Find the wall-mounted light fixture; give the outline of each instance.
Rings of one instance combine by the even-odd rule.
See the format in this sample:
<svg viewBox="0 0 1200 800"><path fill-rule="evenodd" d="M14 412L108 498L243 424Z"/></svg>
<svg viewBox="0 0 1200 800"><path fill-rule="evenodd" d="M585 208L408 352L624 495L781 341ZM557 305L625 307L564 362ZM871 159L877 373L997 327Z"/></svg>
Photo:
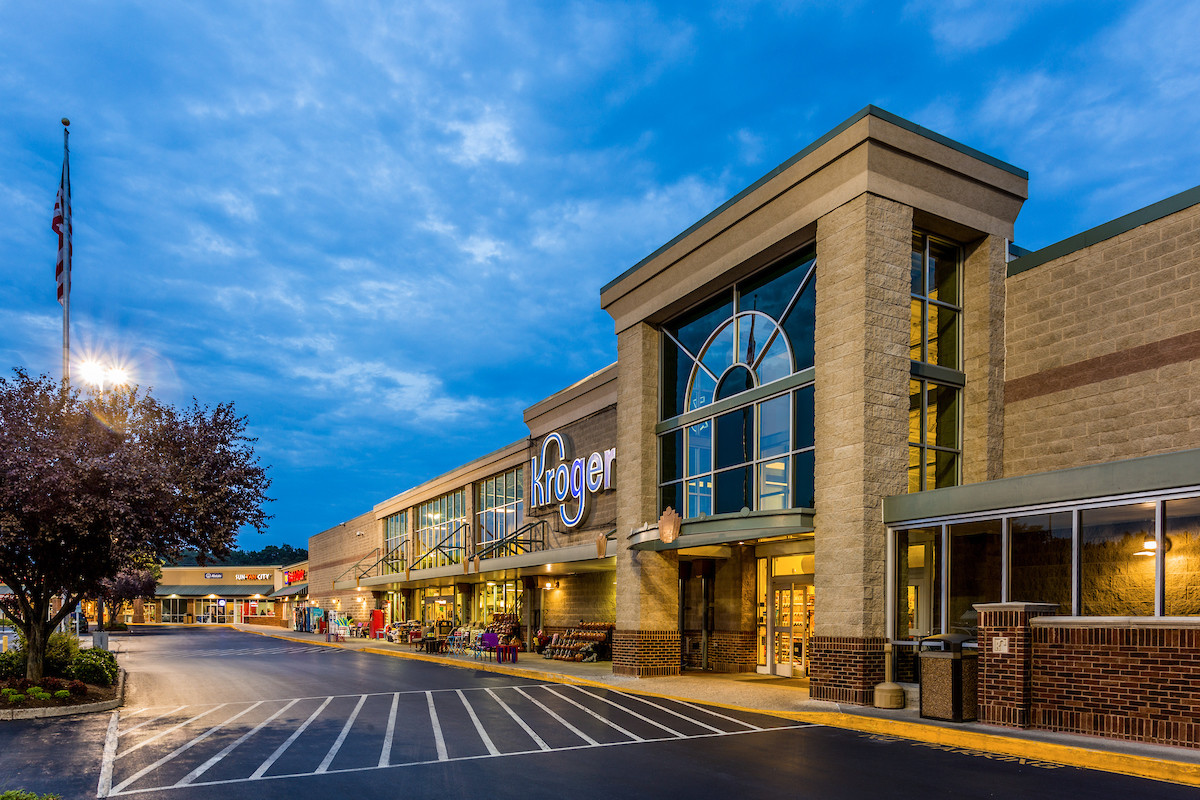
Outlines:
<svg viewBox="0 0 1200 800"><path fill-rule="evenodd" d="M1143 549L1135 552L1133 555L1138 556L1153 556L1157 550L1157 541L1151 537L1147 537L1143 543ZM1164 536L1163 543L1164 543L1163 552L1166 553L1171 549L1171 542L1169 538Z"/></svg>

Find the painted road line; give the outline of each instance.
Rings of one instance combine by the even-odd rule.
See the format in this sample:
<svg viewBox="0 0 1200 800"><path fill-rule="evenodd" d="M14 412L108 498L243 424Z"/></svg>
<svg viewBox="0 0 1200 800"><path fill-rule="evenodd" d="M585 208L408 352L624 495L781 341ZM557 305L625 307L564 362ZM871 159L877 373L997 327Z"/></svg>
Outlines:
<svg viewBox="0 0 1200 800"><path fill-rule="evenodd" d="M116 748L118 743L119 709L113 711L107 730L97 791L97 798L107 798L112 786L112 774Z"/></svg>
<svg viewBox="0 0 1200 800"><path fill-rule="evenodd" d="M551 749L549 745L541 739L539 735L533 731L531 727L526 723L490 688L486 688L485 690L533 740L543 752Z"/></svg>
<svg viewBox="0 0 1200 800"><path fill-rule="evenodd" d="M170 753L140 770L115 787L114 792L119 793L125 788L150 772L171 761L195 745L203 741L213 734L261 705L263 701L258 701L232 717L217 725L212 727L204 733L180 746Z"/></svg>
<svg viewBox="0 0 1200 800"><path fill-rule="evenodd" d="M578 685L566 685L566 688L574 689L590 697L615 707L634 717L663 730L679 738L685 738L685 734L677 731L663 724L638 713L627 707L597 694L589 691Z"/></svg>
<svg viewBox="0 0 1200 800"><path fill-rule="evenodd" d="M622 697L632 699L678 717L698 726L709 730L715 733L726 733L721 729L695 719L674 710L650 701L637 695L627 694L614 690L610 690Z"/></svg>
<svg viewBox="0 0 1200 800"><path fill-rule="evenodd" d="M314 774L325 773L343 744L359 714L367 698L366 694L361 695L357 704L348 718L337 738L324 758L316 770Z"/></svg>
<svg viewBox="0 0 1200 800"><path fill-rule="evenodd" d="M173 714L180 714L178 713L188 707L185 705L180 705L178 709L173 709L157 716L152 720L147 720L143 723L137 724L131 728L127 728L115 735L122 736L128 733L132 733L139 728L143 728L152 722L156 722L164 717L168 717Z"/></svg>
<svg viewBox="0 0 1200 800"><path fill-rule="evenodd" d="M645 739L631 732L612 721L602 716L596 712L556 691L553 687L547 686L545 691L556 696L568 703L576 707L617 731L635 741L641 742L646 740Z"/></svg>
<svg viewBox="0 0 1200 800"><path fill-rule="evenodd" d="M600 744L598 742L571 724L545 705L518 687L514 687L516 691L525 697L583 740L594 746Z"/></svg>
<svg viewBox="0 0 1200 800"><path fill-rule="evenodd" d="M334 697L327 697L321 705L278 747L267 760L263 762L248 779L253 780L260 779L263 775L283 754L288 748L321 713L330 703Z"/></svg>
<svg viewBox="0 0 1200 800"><path fill-rule="evenodd" d="M461 689L458 689L457 693L473 723L479 736L490 754L499 756L500 752L495 746L491 739L486 732L472 707Z"/></svg>
<svg viewBox="0 0 1200 800"><path fill-rule="evenodd" d="M675 702L703 713L741 725L751 730L759 731L764 729L746 722L708 709L683 700L675 700Z"/></svg>
<svg viewBox="0 0 1200 800"><path fill-rule="evenodd" d="M434 704L433 696L431 691L426 691L429 712L439 758L439 762L448 760L448 753L436 710Z"/></svg>
<svg viewBox="0 0 1200 800"><path fill-rule="evenodd" d="M166 729L132 746L116 756L119 759L155 741L160 738L188 725L228 705L223 703L213 707L191 718L172 727Z"/></svg>
<svg viewBox="0 0 1200 800"><path fill-rule="evenodd" d="M399 696L399 692L394 693L389 715L389 718L378 765L380 767L385 767L389 765L398 707Z"/></svg>
<svg viewBox="0 0 1200 800"><path fill-rule="evenodd" d="M223 759L238 746L296 704L300 700L292 700L263 721L195 769L175 784L176 787L183 786L189 784L213 766Z"/></svg>

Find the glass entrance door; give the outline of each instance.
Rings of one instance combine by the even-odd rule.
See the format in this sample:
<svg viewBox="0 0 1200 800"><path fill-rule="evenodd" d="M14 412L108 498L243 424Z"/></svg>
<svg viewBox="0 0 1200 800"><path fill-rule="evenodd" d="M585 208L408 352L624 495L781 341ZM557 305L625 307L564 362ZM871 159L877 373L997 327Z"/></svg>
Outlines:
<svg viewBox="0 0 1200 800"><path fill-rule="evenodd" d="M773 590L773 623L772 672L784 677L808 677L809 649L814 602L813 586L797 583L776 584Z"/></svg>

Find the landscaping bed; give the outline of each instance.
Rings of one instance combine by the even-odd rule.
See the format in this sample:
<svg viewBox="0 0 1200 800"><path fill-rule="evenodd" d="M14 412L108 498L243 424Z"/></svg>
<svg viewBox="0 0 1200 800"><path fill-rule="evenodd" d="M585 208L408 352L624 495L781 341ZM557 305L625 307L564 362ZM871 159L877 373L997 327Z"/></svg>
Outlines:
<svg viewBox="0 0 1200 800"><path fill-rule="evenodd" d="M48 677L36 683L24 678L0 681L0 710L59 708L78 706L113 700L118 697L118 685L105 686L85 683L81 681Z"/></svg>

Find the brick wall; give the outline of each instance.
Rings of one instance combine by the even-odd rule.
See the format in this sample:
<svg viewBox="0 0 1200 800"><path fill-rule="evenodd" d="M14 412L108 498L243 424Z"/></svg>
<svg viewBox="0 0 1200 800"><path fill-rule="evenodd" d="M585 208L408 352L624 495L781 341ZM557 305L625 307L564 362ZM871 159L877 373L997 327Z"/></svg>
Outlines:
<svg viewBox="0 0 1200 800"><path fill-rule="evenodd" d="M722 630L714 630L709 636L709 667L713 672L728 673L754 672L757 666L754 631ZM684 651L688 668L702 669L703 655L702 632L697 629L685 630L684 643Z"/></svg>
<svg viewBox="0 0 1200 800"><path fill-rule="evenodd" d="M534 590L542 593L542 625L557 630L564 630L576 626L581 619L587 622L616 622L616 587L612 571L542 578L542 586L547 582L558 583L558 588Z"/></svg>
<svg viewBox="0 0 1200 800"><path fill-rule="evenodd" d="M368 622L369 612L376 605L371 591L335 590L332 583L359 560L368 557L374 549L382 547L382 523L376 520L373 512L369 512L309 538L309 594L312 606L351 616L357 621ZM365 597L365 602L358 602L360 597ZM361 531L363 536L355 535Z"/></svg>
<svg viewBox="0 0 1200 800"><path fill-rule="evenodd" d="M613 638L613 674L635 677L659 677L680 674L680 638L678 632L673 630L648 631L644 630L615 630Z"/></svg>
<svg viewBox="0 0 1200 800"><path fill-rule="evenodd" d="M576 529L569 528L561 521L558 503L550 496L550 505L527 509L527 519L545 519L550 527L549 547L559 547L593 542L598 532L608 533L616 526L617 508L616 475L620 468L620 460L613 463L613 483L610 490L589 495L584 518ZM559 427L558 431L568 440L571 450L567 459L586 458L593 452L601 453L617 446L617 411L614 405L570 424ZM537 477L530 475L528 457L525 463L525 498L532 499L530 482ZM535 441L529 450L530 456L540 456L544 436ZM550 462L554 467L559 463L557 447L552 444L548 452L551 456ZM568 513L574 511L573 502L568 508Z"/></svg>
<svg viewBox="0 0 1200 800"><path fill-rule="evenodd" d="M873 703L875 686L884 681L885 651L886 637L847 637L814 636L811 643L810 692L812 698L850 704L869 705Z"/></svg>
<svg viewBox="0 0 1200 800"><path fill-rule="evenodd" d="M1200 683L1200 620L1189 618L1148 618L1125 620L1099 618L1066 620L1049 618L1032 621L1032 700L1031 727L1194 748L1200 747L1200 696L1195 689Z"/></svg>
<svg viewBox="0 0 1200 800"><path fill-rule="evenodd" d="M1029 726L1032 697L1032 647L1029 623L1032 618L1054 614L1058 606L1048 604L1024 603L976 604L978 615L978 719L982 722L1010 727L1024 728Z"/></svg>
<svg viewBox="0 0 1200 800"><path fill-rule="evenodd" d="M1200 260L1200 206L1194 206L1010 277L1007 282L1004 475L1016 475L1200 447L1200 282L1194 279Z"/></svg>

